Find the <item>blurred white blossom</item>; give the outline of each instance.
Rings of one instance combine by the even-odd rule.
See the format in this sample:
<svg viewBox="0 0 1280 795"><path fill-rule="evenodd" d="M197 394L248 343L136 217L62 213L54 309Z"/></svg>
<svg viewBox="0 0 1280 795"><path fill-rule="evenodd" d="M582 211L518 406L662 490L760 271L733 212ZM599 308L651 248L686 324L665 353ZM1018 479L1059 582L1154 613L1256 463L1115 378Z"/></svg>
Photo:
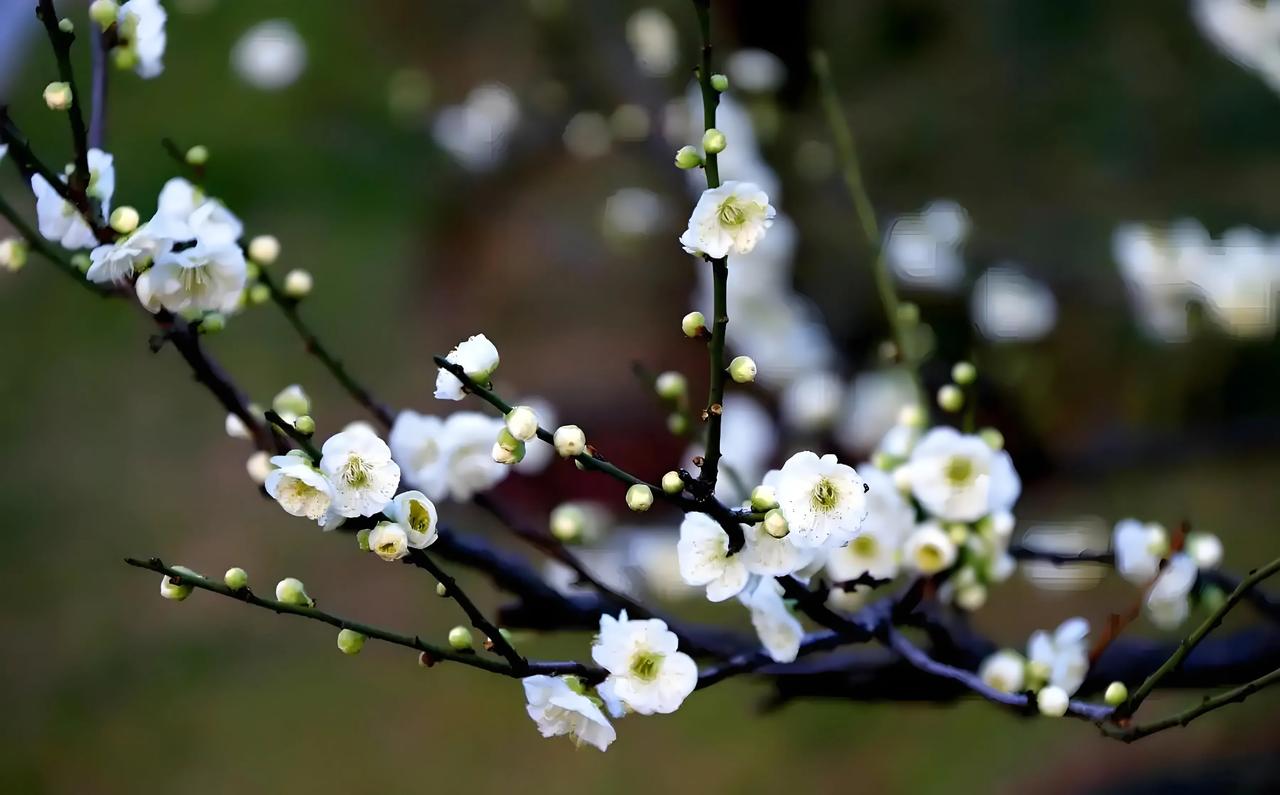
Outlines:
<svg viewBox="0 0 1280 795"><path fill-rule="evenodd" d="M291 85L301 76L307 65L307 52L306 43L291 22L281 19L260 22L245 32L237 41L231 50L231 63L238 76L247 83L257 89L268 91L280 90Z"/></svg>

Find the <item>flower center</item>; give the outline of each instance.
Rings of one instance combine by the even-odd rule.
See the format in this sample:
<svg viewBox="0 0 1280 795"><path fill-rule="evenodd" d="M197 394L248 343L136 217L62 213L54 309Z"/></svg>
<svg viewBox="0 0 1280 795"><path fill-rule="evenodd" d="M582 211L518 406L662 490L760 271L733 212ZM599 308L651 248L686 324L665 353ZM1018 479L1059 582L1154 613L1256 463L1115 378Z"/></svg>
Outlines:
<svg viewBox="0 0 1280 795"><path fill-rule="evenodd" d="M397 544L393 541L387 541L377 546L377 550L381 553L388 554L394 554L397 550Z"/></svg>
<svg viewBox="0 0 1280 795"><path fill-rule="evenodd" d="M824 512L830 512L836 507L840 496L840 490L837 484L830 479L823 476L814 487L811 493L811 501L814 508Z"/></svg>
<svg viewBox="0 0 1280 795"><path fill-rule="evenodd" d="M429 511L423 503L413 500L410 504L408 523L414 531L426 533L430 526L431 516Z"/></svg>
<svg viewBox="0 0 1280 795"><path fill-rule="evenodd" d="M721 224L725 226L738 226L744 223L746 219L746 214L742 208L732 198L726 200L719 206L718 215Z"/></svg>
<svg viewBox="0 0 1280 795"><path fill-rule="evenodd" d="M876 540L872 535L864 534L855 538L852 543L852 551L859 557L872 557L878 552L878 544Z"/></svg>
<svg viewBox="0 0 1280 795"><path fill-rule="evenodd" d="M962 486L967 484L973 476L975 467L971 459L961 456L952 456L944 466L944 477L954 486Z"/></svg>
<svg viewBox="0 0 1280 795"><path fill-rule="evenodd" d="M341 479L349 486L353 488L363 488L369 484L372 466L357 455L351 455L341 471Z"/></svg>
<svg viewBox="0 0 1280 795"><path fill-rule="evenodd" d="M630 669L633 676L645 682L650 682L656 679L663 659L663 655L651 652L639 652L632 659Z"/></svg>
<svg viewBox="0 0 1280 795"><path fill-rule="evenodd" d="M940 549L932 544L925 544L919 548L916 555L918 567L922 570L927 571L933 571L941 568L944 558Z"/></svg>

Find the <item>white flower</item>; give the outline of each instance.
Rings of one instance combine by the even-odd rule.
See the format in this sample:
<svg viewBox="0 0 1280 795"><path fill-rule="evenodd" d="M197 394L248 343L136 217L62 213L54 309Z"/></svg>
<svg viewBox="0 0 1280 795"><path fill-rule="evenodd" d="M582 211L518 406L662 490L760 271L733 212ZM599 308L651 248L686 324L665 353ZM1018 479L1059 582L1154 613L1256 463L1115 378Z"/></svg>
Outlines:
<svg viewBox="0 0 1280 795"><path fill-rule="evenodd" d="M775 482L769 484L775 489L780 509L790 528L789 538L794 544L804 547L839 547L847 543L857 534L867 514L866 484L853 468L838 462L835 455L828 454L820 458L813 452L803 451L794 455L785 462Z"/></svg>
<svg viewBox="0 0 1280 795"><path fill-rule="evenodd" d="M598 706L584 694L576 691L564 678L536 675L522 679L527 701L527 712L534 721L543 737L567 735L578 745L586 743L603 752L616 738L616 732Z"/></svg>
<svg viewBox="0 0 1280 795"><path fill-rule="evenodd" d="M863 465L857 469L868 486L867 499L868 513L861 529L847 546L829 552L826 564L828 573L837 581L854 579L865 574L878 579L891 579L898 574L903 541L913 529L915 514L912 508L900 495L888 474L870 465Z"/></svg>
<svg viewBox="0 0 1280 795"><path fill-rule="evenodd" d="M500 363L499 353L491 341L482 333L471 337L454 348L446 357L447 361L462 368L466 375L476 383L483 384L487 382ZM463 384L459 379L447 370L439 368L434 396L438 399L451 400L460 400L464 397Z"/></svg>
<svg viewBox="0 0 1280 795"><path fill-rule="evenodd" d="M156 236L170 238L177 242L197 240L210 245L235 243L243 234L243 223L219 201L205 196L202 191L185 179L173 178L165 183L158 198L157 212L149 223Z"/></svg>
<svg viewBox="0 0 1280 795"><path fill-rule="evenodd" d="M437 531L438 513L435 505L426 495L419 491L407 491L398 495L385 507L384 511L388 518L400 525L405 532L408 546L417 549L423 549L435 542L438 537Z"/></svg>
<svg viewBox="0 0 1280 795"><path fill-rule="evenodd" d="M392 461L390 449L376 434L361 428L345 430L329 438L323 445L320 469L330 481L333 491L334 511L342 517L371 516L381 511L391 499L399 483L401 469Z"/></svg>
<svg viewBox="0 0 1280 795"><path fill-rule="evenodd" d="M970 223L965 209L951 200L936 200L926 206L921 213L904 215L891 222L884 245L884 255L898 280L914 287L937 290L951 290L962 280L964 275L963 246L968 235Z"/></svg>
<svg viewBox="0 0 1280 795"><path fill-rule="evenodd" d="M437 500L447 495L447 484L443 443L443 421L438 417L423 414L410 410L403 410L396 416L389 437L389 444L394 459L402 469L407 481L417 486Z"/></svg>
<svg viewBox="0 0 1280 795"><path fill-rule="evenodd" d="M1180 553L1171 557L1148 593L1145 607L1148 618L1157 626L1163 629L1174 629L1188 617L1190 608L1188 597L1196 581L1198 571L1194 561L1188 554Z"/></svg>
<svg viewBox="0 0 1280 795"><path fill-rule="evenodd" d="M1077 617L1063 622L1051 635L1043 630L1033 633L1028 643L1028 658L1032 669L1033 679L1060 688L1069 696L1077 691L1083 682L1088 671L1088 646L1089 624L1085 619Z"/></svg>
<svg viewBox="0 0 1280 795"><path fill-rule="evenodd" d="M326 526L332 519L330 513L333 497L333 489L328 479L303 456L291 454L272 457L269 462L275 467L266 477L265 488L269 495L278 502L285 511L294 516L305 517Z"/></svg>
<svg viewBox="0 0 1280 795"><path fill-rule="evenodd" d="M593 660L611 673L606 681L615 697L632 711L642 714L673 713L696 687L698 675L696 663L689 656L678 651L678 639L661 619L630 620L623 610L616 619L607 615L600 616L600 629L592 648Z"/></svg>
<svg viewBox="0 0 1280 795"><path fill-rule="evenodd" d="M815 549L797 547L785 537L777 538L767 532L764 522L759 522L745 530L746 545L738 555L750 573L768 577L785 576L805 568L810 565L819 551Z"/></svg>
<svg viewBox="0 0 1280 795"><path fill-rule="evenodd" d="M129 49L137 58L135 70L139 76L149 79L157 76L163 72L163 57L166 46L166 29L167 13L157 0L130 0L120 5L118 20L119 35Z"/></svg>
<svg viewBox="0 0 1280 795"><path fill-rule="evenodd" d="M912 490L916 498L930 514L945 521L972 522L994 511L1010 510L1020 493L1021 484L1010 458L1005 451L995 451L978 435L963 435L949 427L938 427L929 431L913 449L908 463Z"/></svg>
<svg viewBox="0 0 1280 795"><path fill-rule="evenodd" d="M705 586L708 600L715 602L723 601L736 595L745 587L748 573L741 554L728 555L729 538L717 522L708 515L700 513L688 513L681 524L677 550L681 575L685 582L694 586Z"/></svg>
<svg viewBox="0 0 1280 795"><path fill-rule="evenodd" d="M998 691L1006 693L1016 693L1024 690L1026 660L1015 651L1005 649L996 652L986 658L979 668L978 675L985 684Z"/></svg>
<svg viewBox="0 0 1280 795"><path fill-rule="evenodd" d="M788 663L796 660L804 634L804 628L787 607L783 599L781 586L772 577L760 577L754 587L749 587L739 595L739 600L750 609L752 623L763 646L771 658L777 663Z"/></svg>
<svg viewBox="0 0 1280 795"><path fill-rule="evenodd" d="M924 575L931 575L948 569L955 563L958 553L957 546L937 522L930 521L918 525L904 543L902 554L905 563L913 569Z"/></svg>
<svg viewBox="0 0 1280 795"><path fill-rule="evenodd" d="M708 189L702 193L690 217L687 230L680 236L680 241L687 252L717 259L725 257L730 253L748 254L765 235L775 213L766 194L756 185L749 182L727 181L718 188Z"/></svg>
<svg viewBox="0 0 1280 795"><path fill-rule="evenodd" d="M1042 715L1049 717L1060 717L1066 714L1069 707L1069 700L1070 696L1063 688L1051 685L1040 690L1037 694L1037 706Z"/></svg>
<svg viewBox="0 0 1280 795"><path fill-rule="evenodd" d="M232 49L231 60L234 70L246 83L260 90L280 90L294 83L304 71L307 63L307 50L305 41L289 21L276 19L264 21L253 26L237 40Z"/></svg>
<svg viewBox="0 0 1280 795"><path fill-rule="evenodd" d="M379 522L368 535L368 548L385 561L392 562L407 556L409 547L406 527L394 522Z"/></svg>
<svg viewBox="0 0 1280 795"><path fill-rule="evenodd" d="M36 174L31 179L31 186L37 201L37 217L39 230L42 236L71 250L95 247L98 242L89 225L72 204L64 199L42 175ZM90 179L86 194L99 201L104 216L109 213L111 200L114 193L115 175L112 155L96 148L88 150L87 157Z"/></svg>
<svg viewBox="0 0 1280 795"><path fill-rule="evenodd" d="M1188 534L1185 540L1184 550L1193 560L1199 569L1213 569L1220 565L1223 554L1223 546L1221 540L1215 535L1207 533L1196 532Z"/></svg>
<svg viewBox="0 0 1280 795"><path fill-rule="evenodd" d="M476 494L492 488L504 479L510 471L508 467L494 461L491 455L493 440L505 425L501 419L474 412L457 412L447 417L441 428L442 447L444 451L443 470L444 494L435 494L424 484L418 484L434 499L451 498L459 502L469 500Z"/></svg>
<svg viewBox="0 0 1280 795"><path fill-rule="evenodd" d="M1116 560L1116 570L1126 580L1144 587L1152 582L1159 570L1160 562L1170 549L1166 530L1157 523L1142 523L1135 519L1123 519L1115 525L1112 545Z"/></svg>
<svg viewBox="0 0 1280 795"><path fill-rule="evenodd" d="M157 257L152 267L139 276L135 285L139 300L152 313L158 312L161 308L177 313L192 311L210 311L231 312L238 306L247 280L247 265L240 248L232 244L208 244L201 242L188 249L167 252Z"/></svg>
<svg viewBox="0 0 1280 795"><path fill-rule="evenodd" d="M159 256L170 252L174 243L167 239L155 237L145 225L132 234L113 243L98 246L90 252L90 265L85 277L90 281L98 283L106 283L124 280Z"/></svg>

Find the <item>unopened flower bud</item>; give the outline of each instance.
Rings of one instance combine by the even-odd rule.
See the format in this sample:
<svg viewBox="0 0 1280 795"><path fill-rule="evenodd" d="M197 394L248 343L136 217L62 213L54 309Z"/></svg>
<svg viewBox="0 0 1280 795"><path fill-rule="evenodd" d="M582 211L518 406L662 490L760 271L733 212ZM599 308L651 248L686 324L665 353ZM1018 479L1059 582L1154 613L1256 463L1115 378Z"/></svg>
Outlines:
<svg viewBox="0 0 1280 795"><path fill-rule="evenodd" d="M722 93L728 90L729 86L729 80L726 75L717 73L712 75L710 78L710 85L717 92Z"/></svg>
<svg viewBox="0 0 1280 795"><path fill-rule="evenodd" d="M1119 681L1113 681L1107 688L1104 694L1104 702L1110 706L1116 707L1128 700L1129 693L1124 683Z"/></svg>
<svg viewBox="0 0 1280 795"><path fill-rule="evenodd" d="M272 469L270 462L270 457L265 451L258 451L251 455L246 462L246 471L253 482L259 485L264 484Z"/></svg>
<svg viewBox="0 0 1280 795"><path fill-rule="evenodd" d="M17 238L7 238L0 241L0 267L14 273L25 265L28 257L28 247L24 240Z"/></svg>
<svg viewBox="0 0 1280 795"><path fill-rule="evenodd" d="M310 400L304 389L299 384L293 384L284 388L272 398L272 409L278 414L287 419L294 418L308 413L311 408Z"/></svg>
<svg viewBox="0 0 1280 795"><path fill-rule="evenodd" d="M778 507L775 489L773 487L764 485L758 485L752 491L750 495L750 503L751 507L754 511L763 512L771 510Z"/></svg>
<svg viewBox="0 0 1280 795"><path fill-rule="evenodd" d="M247 587L248 581L248 577L246 571L242 568L238 567L234 567L227 570L224 576L224 582L228 588L234 591L238 591Z"/></svg>
<svg viewBox="0 0 1280 795"><path fill-rule="evenodd" d="M955 602L961 609L971 612L976 611L986 604L988 596L988 589L980 584L976 583L957 589L955 596Z"/></svg>
<svg viewBox="0 0 1280 795"><path fill-rule="evenodd" d="M686 170L697 168L703 166L703 159L694 146L686 145L677 150L674 161L676 166L681 169Z"/></svg>
<svg viewBox="0 0 1280 795"><path fill-rule="evenodd" d="M360 633L353 630L344 628L340 630L337 636L337 646L344 654L353 655L359 653L363 647L366 637Z"/></svg>
<svg viewBox="0 0 1280 795"><path fill-rule="evenodd" d="M366 552L370 551L369 538L372 532L371 528L364 528L356 532L356 538L358 547L362 552Z"/></svg>
<svg viewBox="0 0 1280 795"><path fill-rule="evenodd" d="M524 458L526 450L524 442L514 439L503 427L498 441L492 446L491 455L496 463L510 466L520 463ZM506 434L506 441L504 441L502 434Z"/></svg>
<svg viewBox="0 0 1280 795"><path fill-rule="evenodd" d="M1066 714L1069 706L1069 697L1065 690L1053 685L1042 688L1037 694L1037 705L1041 714L1048 717L1060 717Z"/></svg>
<svg viewBox="0 0 1280 795"><path fill-rule="evenodd" d="M118 69L124 71L130 70L135 68L140 60L135 48L120 46L112 49L111 53L114 66Z"/></svg>
<svg viewBox="0 0 1280 795"><path fill-rule="evenodd" d="M216 334L222 332L226 327L226 317L222 313L214 312L209 312L202 316L199 321L198 330L202 334Z"/></svg>
<svg viewBox="0 0 1280 795"><path fill-rule="evenodd" d="M472 634L470 629L464 626L459 625L452 628L448 634L448 642L451 647L458 651L465 651L473 649L474 642Z"/></svg>
<svg viewBox="0 0 1280 795"><path fill-rule="evenodd" d="M312 607L315 603L307 593L304 585L300 580L291 577L280 580L275 589L276 599L281 602L297 606Z"/></svg>
<svg viewBox="0 0 1280 795"><path fill-rule="evenodd" d="M994 450L998 451L1003 449L1005 442L1003 434L998 429L992 428L983 428L978 434L986 444Z"/></svg>
<svg viewBox="0 0 1280 795"><path fill-rule="evenodd" d="M163 598L175 601L181 601L186 599L195 587L179 577L177 581L168 575L164 575L161 581L160 592ZM194 571L182 566L172 566L173 570L182 575L195 575Z"/></svg>
<svg viewBox="0 0 1280 795"><path fill-rule="evenodd" d="M757 374L757 366L753 359L744 355L738 355L730 363L728 369L729 374L733 381L741 384L753 382Z"/></svg>
<svg viewBox="0 0 1280 795"><path fill-rule="evenodd" d="M700 311L692 311L685 315L682 320L681 327L684 334L690 338L695 338L702 334L705 329L705 316Z"/></svg>
<svg viewBox="0 0 1280 795"><path fill-rule="evenodd" d="M585 433L577 425L564 425L556 429L553 436L553 444L558 454L562 457L568 458L582 454L586 446Z"/></svg>
<svg viewBox="0 0 1280 795"><path fill-rule="evenodd" d="M43 97L49 109L57 111L64 111L71 107L73 100L71 88L68 83L55 81L48 84L44 90Z"/></svg>
<svg viewBox="0 0 1280 795"><path fill-rule="evenodd" d="M258 283L251 286L248 291L248 300L250 304L257 305L265 304L270 299L271 295L270 289L264 284Z"/></svg>
<svg viewBox="0 0 1280 795"><path fill-rule="evenodd" d="M763 525L765 530L770 536L780 539L787 536L789 532L789 525L779 509L774 508L768 511L763 520Z"/></svg>
<svg viewBox="0 0 1280 795"><path fill-rule="evenodd" d="M669 471L663 475L661 482L661 486L664 491L669 494L678 494L682 492L684 488L684 483L678 472L674 471Z"/></svg>
<svg viewBox="0 0 1280 795"><path fill-rule="evenodd" d="M100 26L104 31L117 22L119 11L119 5L113 0L95 0L90 4L89 11L90 18Z"/></svg>
<svg viewBox="0 0 1280 795"><path fill-rule="evenodd" d="M702 141L704 150L709 154L717 154L721 152L726 148L727 142L723 133L714 127L705 131Z"/></svg>
<svg viewBox="0 0 1280 795"><path fill-rule="evenodd" d="M295 430L304 435L310 435L314 434L316 427L314 419L309 415L300 415L293 423Z"/></svg>
<svg viewBox="0 0 1280 795"><path fill-rule="evenodd" d="M304 269L295 269L287 272L283 285L283 290L286 295L295 299L305 298L312 290L314 282L312 275Z"/></svg>
<svg viewBox="0 0 1280 795"><path fill-rule="evenodd" d="M952 380L956 383L963 386L971 384L976 380L977 374L976 367L971 363L966 361L956 362L951 371Z"/></svg>
<svg viewBox="0 0 1280 795"><path fill-rule="evenodd" d="M69 18L61 18L58 23L58 27L61 32L69 34L74 32L74 24Z"/></svg>
<svg viewBox="0 0 1280 795"><path fill-rule="evenodd" d="M203 145L194 145L188 149L185 155L185 159L188 164L194 166L202 166L207 164L210 154L208 148Z"/></svg>
<svg viewBox="0 0 1280 795"><path fill-rule="evenodd" d="M564 543L579 543L583 538L586 521L585 511L579 506L571 503L567 503L556 507L550 514L550 531L554 537Z"/></svg>
<svg viewBox="0 0 1280 795"><path fill-rule="evenodd" d="M897 309L897 317L900 322L910 325L918 324L920 315L918 305L910 302L902 302Z"/></svg>
<svg viewBox="0 0 1280 795"><path fill-rule="evenodd" d="M642 484L633 484L628 490L626 494L626 502L629 508L634 511L641 512L647 511L653 505L654 497L651 489L648 485Z"/></svg>
<svg viewBox="0 0 1280 795"><path fill-rule="evenodd" d="M968 536L969 531L966 525L959 523L955 523L947 526L947 534L951 541L958 546L964 544Z"/></svg>
<svg viewBox="0 0 1280 795"><path fill-rule="evenodd" d="M505 416L506 428L513 437L521 441L527 441L536 437L539 425L538 418L534 410L530 406L521 405L514 408Z"/></svg>
<svg viewBox="0 0 1280 795"><path fill-rule="evenodd" d="M121 234L129 234L136 230L140 222L139 214L136 209L130 206L121 206L112 211L109 217L109 223L112 229Z"/></svg>
<svg viewBox="0 0 1280 795"><path fill-rule="evenodd" d="M1185 550L1195 563L1198 569L1205 570L1217 568L1220 564L1223 556L1223 546L1218 536L1209 533L1195 532L1187 535L1184 546Z"/></svg>
<svg viewBox="0 0 1280 795"><path fill-rule="evenodd" d="M87 272L87 271L91 265L91 261L87 253L82 252L72 255L70 262L76 269L82 273Z"/></svg>
<svg viewBox="0 0 1280 795"><path fill-rule="evenodd" d="M674 371L665 371L657 376L655 380L655 391L661 398L674 401L683 396L687 390L687 381L683 375Z"/></svg>
<svg viewBox="0 0 1280 795"><path fill-rule="evenodd" d="M899 410L897 420L898 424L913 428L921 428L925 425L927 418L925 413L921 406L913 403L902 406Z"/></svg>
<svg viewBox="0 0 1280 795"><path fill-rule="evenodd" d="M946 411L954 413L960 411L964 403L964 398L963 393L957 385L953 384L947 384L940 388L937 393L937 402L940 408Z"/></svg>
<svg viewBox="0 0 1280 795"><path fill-rule="evenodd" d="M677 412L668 416L667 421L668 431L675 436L683 436L689 431L689 421L687 415Z"/></svg>
<svg viewBox="0 0 1280 795"><path fill-rule="evenodd" d="M437 583L435 589L437 596L442 598L448 596L448 591L446 587L443 583Z"/></svg>
<svg viewBox="0 0 1280 795"><path fill-rule="evenodd" d="M272 264L278 259L281 249L280 243L276 237L269 235L258 235L251 240L248 247L248 255L252 261L261 265L268 266Z"/></svg>
<svg viewBox="0 0 1280 795"><path fill-rule="evenodd" d="M905 464L892 470L892 476L895 488L904 495L911 492L911 468Z"/></svg>

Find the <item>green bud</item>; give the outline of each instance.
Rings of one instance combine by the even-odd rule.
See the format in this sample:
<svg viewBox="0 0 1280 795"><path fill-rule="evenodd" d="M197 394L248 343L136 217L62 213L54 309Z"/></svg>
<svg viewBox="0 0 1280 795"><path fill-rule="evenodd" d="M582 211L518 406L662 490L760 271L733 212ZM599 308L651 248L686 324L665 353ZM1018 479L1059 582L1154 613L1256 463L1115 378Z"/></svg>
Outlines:
<svg viewBox="0 0 1280 795"><path fill-rule="evenodd" d="M682 413L673 413L667 417L667 424L669 432L676 436L682 436L688 433L689 429L689 421L686 415Z"/></svg>
<svg viewBox="0 0 1280 795"><path fill-rule="evenodd" d="M358 548L362 551L366 552L370 551L369 541L368 541L371 530L370 528L365 528L358 531L356 537Z"/></svg>
<svg viewBox="0 0 1280 795"><path fill-rule="evenodd" d="M683 375L674 371L667 371L658 375L655 381L655 392L664 399L674 401L684 396L687 391L687 381Z"/></svg>
<svg viewBox="0 0 1280 795"><path fill-rule="evenodd" d="M112 211L109 217L109 224L113 230L121 234L129 234L136 230L140 222L139 214L135 208L128 206L121 206Z"/></svg>
<svg viewBox="0 0 1280 795"><path fill-rule="evenodd" d="M653 505L654 497L651 489L648 485L642 484L633 484L628 490L626 494L626 503L631 510L638 512L645 512Z"/></svg>
<svg viewBox="0 0 1280 795"><path fill-rule="evenodd" d="M207 164L210 154L208 148L203 145L196 145L189 148L185 154L185 159L188 164L194 166L202 166Z"/></svg>
<svg viewBox="0 0 1280 795"><path fill-rule="evenodd" d="M119 11L118 4L112 0L94 0L89 7L89 17L100 26L104 31L117 22Z"/></svg>
<svg viewBox="0 0 1280 795"><path fill-rule="evenodd" d="M43 97L49 110L62 111L69 109L73 102L73 94L70 85L65 82L50 82L44 90Z"/></svg>
<svg viewBox="0 0 1280 795"><path fill-rule="evenodd" d="M704 314L698 311L695 311L687 313L682 320L681 327L684 334L690 338L696 338L702 334L706 328Z"/></svg>
<svg viewBox="0 0 1280 795"><path fill-rule="evenodd" d="M73 255L70 260L73 266L83 273L87 271L91 265L90 257L85 253L81 252Z"/></svg>
<svg viewBox="0 0 1280 795"><path fill-rule="evenodd" d="M773 487L762 485L758 485L752 491L750 495L750 503L752 510L759 512L763 512L771 510L778 507L775 491Z"/></svg>
<svg viewBox="0 0 1280 795"><path fill-rule="evenodd" d="M946 411L954 413L959 411L963 408L964 402L963 392L954 384L947 384L939 389L937 395L937 402L940 408Z"/></svg>
<svg viewBox="0 0 1280 795"><path fill-rule="evenodd" d="M977 374L976 368L972 363L965 361L961 361L956 363L953 367L951 373L953 381L957 384L962 385L967 385L971 384L976 380Z"/></svg>
<svg viewBox="0 0 1280 795"><path fill-rule="evenodd" d="M779 509L775 508L767 512L763 520L764 529L770 536L780 539L786 537L789 533L789 525Z"/></svg>
<svg viewBox="0 0 1280 795"><path fill-rule="evenodd" d="M899 321L909 325L913 325L919 322L920 314L918 305L910 302L905 302L898 305L897 310L897 316Z"/></svg>
<svg viewBox="0 0 1280 795"><path fill-rule="evenodd" d="M251 240L248 247L248 254L250 260L261 265L271 265L278 259L281 248L278 239L270 235L258 235Z"/></svg>
<svg viewBox="0 0 1280 795"><path fill-rule="evenodd" d="M669 471L662 476L661 485L663 491L669 494L678 494L682 492L684 488L684 483L678 472L674 471Z"/></svg>
<svg viewBox="0 0 1280 795"><path fill-rule="evenodd" d="M113 64L116 68L125 71L133 69L137 66L139 59L135 50L130 47L116 47L111 52Z"/></svg>
<svg viewBox="0 0 1280 795"><path fill-rule="evenodd" d="M728 90L729 86L729 80L726 75L717 73L712 75L710 79L710 85L717 92L722 93Z"/></svg>
<svg viewBox="0 0 1280 795"><path fill-rule="evenodd" d="M11 272L16 272L26 264L29 251L26 241L17 237L0 240L0 267Z"/></svg>
<svg viewBox="0 0 1280 795"><path fill-rule="evenodd" d="M275 590L277 600L287 604L309 607L315 606L314 600L308 595L302 582L295 578L285 578L278 583Z"/></svg>
<svg viewBox="0 0 1280 795"><path fill-rule="evenodd" d="M437 596L442 597L446 597L448 593L446 586L442 583L437 583L435 589Z"/></svg>
<svg viewBox="0 0 1280 795"><path fill-rule="evenodd" d="M524 447L523 442L515 437L506 426L499 430L497 438L497 444L505 450L512 452Z"/></svg>
<svg viewBox="0 0 1280 795"><path fill-rule="evenodd" d="M224 582L228 588L234 591L238 591L247 587L248 581L248 576L244 569L238 567L234 567L227 570L224 576Z"/></svg>
<svg viewBox="0 0 1280 795"><path fill-rule="evenodd" d="M264 284L258 283L249 288L248 293L248 297L250 304L259 305L266 303L271 297L270 289Z"/></svg>
<svg viewBox="0 0 1280 795"><path fill-rule="evenodd" d="M744 355L740 355L733 358L728 367L728 372L732 380L737 383L742 384L753 382L757 374L757 366L753 359Z"/></svg>
<svg viewBox="0 0 1280 795"><path fill-rule="evenodd" d="M337 636L337 646L344 654L351 655L357 654L362 650L366 637L360 633L345 628L340 630Z"/></svg>
<svg viewBox="0 0 1280 795"><path fill-rule="evenodd" d="M198 328L199 332L203 334L215 334L225 330L226 324L226 317L220 313L214 312L209 312L201 317Z"/></svg>
<svg viewBox="0 0 1280 795"><path fill-rule="evenodd" d="M308 415L301 415L294 422L294 427L298 432L306 435L310 435L314 434L316 427L314 419Z"/></svg>
<svg viewBox="0 0 1280 795"><path fill-rule="evenodd" d="M283 286L283 291L289 298L300 299L307 296L313 288L314 280L311 274L303 269L295 269L287 272Z"/></svg>
<svg viewBox="0 0 1280 795"><path fill-rule="evenodd" d="M58 25L59 30L64 33L70 34L74 32L74 24L69 18L63 18L59 20Z"/></svg>
<svg viewBox="0 0 1280 795"><path fill-rule="evenodd" d="M694 146L686 145L677 150L674 161L676 166L683 170L688 170L701 167L704 164L702 158Z"/></svg>
<svg viewBox="0 0 1280 795"><path fill-rule="evenodd" d="M464 626L459 625L452 628L448 634L448 642L451 647L458 651L465 651L472 650L474 645L473 637L470 629Z"/></svg>
<svg viewBox="0 0 1280 795"><path fill-rule="evenodd" d="M161 595L166 599L177 601L185 600L195 588L180 577L187 575L198 576L194 571L182 566L172 566L173 570L179 574L178 582L168 575L163 576L160 588Z"/></svg>
<svg viewBox="0 0 1280 795"><path fill-rule="evenodd" d="M702 142L704 150L709 154L717 154L721 152L726 148L727 142L723 133L715 128L707 129L704 134Z"/></svg>
<svg viewBox="0 0 1280 795"><path fill-rule="evenodd" d="M992 428L985 428L979 431L979 435L986 444L994 450L998 451L1004 448L1005 441L1003 435L998 429Z"/></svg>
<svg viewBox="0 0 1280 795"><path fill-rule="evenodd" d="M581 506L570 503L566 503L559 506L552 511L550 517L550 530L553 536L563 543L575 543L583 540L586 523L586 515Z"/></svg>
<svg viewBox="0 0 1280 795"><path fill-rule="evenodd" d="M1107 688L1104 694L1105 703L1114 707L1118 706L1128 700L1129 693L1124 683L1119 681L1113 681Z"/></svg>

